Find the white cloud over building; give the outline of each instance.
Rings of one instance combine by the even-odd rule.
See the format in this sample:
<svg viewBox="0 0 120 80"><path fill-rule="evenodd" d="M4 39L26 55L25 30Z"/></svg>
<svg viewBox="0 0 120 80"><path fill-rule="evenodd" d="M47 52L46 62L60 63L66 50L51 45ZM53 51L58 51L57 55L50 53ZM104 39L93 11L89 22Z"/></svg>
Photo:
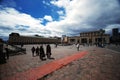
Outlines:
<svg viewBox="0 0 120 80"><path fill-rule="evenodd" d="M101 28L105 29L109 32L112 28L117 25L118 28L120 28L120 5L118 2L118 0L81 0L52 0L47 6L51 6L52 5L55 7L59 8L63 8L63 10L59 10L55 12L59 15L60 20L53 20L53 17L50 15L45 15L44 17L36 18L33 17L29 14L20 12L17 10L13 8L9 8L7 7L1 10L0 11L0 33L3 33L0 35L6 35L6 36L10 33L14 31L15 32L19 32L19 33L28 35L37 34L47 36L60 36L64 34L67 35L79 35L79 33L83 31L87 31L101 29ZM42 24L43 20L47 20L48 21L45 26ZM45 4L45 0L43 3ZM46 3L48 4L48 2ZM114 26L112 26L113 24Z"/></svg>

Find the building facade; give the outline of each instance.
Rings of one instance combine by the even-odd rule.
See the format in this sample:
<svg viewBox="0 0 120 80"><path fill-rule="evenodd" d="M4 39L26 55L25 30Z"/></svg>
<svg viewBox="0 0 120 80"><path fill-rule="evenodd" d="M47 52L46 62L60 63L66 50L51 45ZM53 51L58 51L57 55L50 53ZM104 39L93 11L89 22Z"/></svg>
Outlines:
<svg viewBox="0 0 120 80"><path fill-rule="evenodd" d="M114 28L113 30L112 28L112 38L111 42L114 43L120 43L120 33L118 28Z"/></svg>
<svg viewBox="0 0 120 80"><path fill-rule="evenodd" d="M66 43L70 44L74 44L78 43L82 44L87 43L85 44L90 44L103 43L109 43L110 41L110 35L109 34L105 34L105 33L104 29L101 34L101 31L97 31L85 32L80 33L80 36L69 37L65 37L65 39L64 39Z"/></svg>
<svg viewBox="0 0 120 80"><path fill-rule="evenodd" d="M57 38L45 38L37 36L22 36L17 33L11 33L9 36L9 38L8 43L11 44L19 44L17 45L26 44L46 44L51 43L49 44L54 43L60 43L61 41L61 39Z"/></svg>

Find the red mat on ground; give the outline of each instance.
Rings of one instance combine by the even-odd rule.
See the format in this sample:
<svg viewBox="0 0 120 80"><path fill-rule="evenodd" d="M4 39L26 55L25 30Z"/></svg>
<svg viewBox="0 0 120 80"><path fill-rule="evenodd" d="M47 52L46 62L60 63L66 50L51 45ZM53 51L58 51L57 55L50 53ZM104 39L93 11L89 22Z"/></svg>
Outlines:
<svg viewBox="0 0 120 80"><path fill-rule="evenodd" d="M81 58L87 54L89 53L85 51L82 52L76 53L70 56L68 56L59 60L55 60L52 62L48 63L36 68L34 68L24 72L18 73L16 75L9 77L8 77L5 79L3 80L36 80L41 78L50 73L52 73L52 72L57 70L70 63L75 60L77 60Z"/></svg>

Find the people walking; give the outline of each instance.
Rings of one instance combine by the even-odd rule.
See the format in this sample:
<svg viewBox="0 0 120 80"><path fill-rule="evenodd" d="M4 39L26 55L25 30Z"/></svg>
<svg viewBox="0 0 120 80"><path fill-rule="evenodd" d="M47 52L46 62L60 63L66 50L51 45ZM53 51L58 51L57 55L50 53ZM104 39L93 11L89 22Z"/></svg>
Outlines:
<svg viewBox="0 0 120 80"><path fill-rule="evenodd" d="M31 49L32 53L33 58L34 57L35 49L34 45Z"/></svg>
<svg viewBox="0 0 120 80"><path fill-rule="evenodd" d="M45 59L45 54L44 49L42 44L40 47L40 55L39 53L40 58L42 61L47 59Z"/></svg>
<svg viewBox="0 0 120 80"><path fill-rule="evenodd" d="M55 48L57 48L57 43L55 43Z"/></svg>

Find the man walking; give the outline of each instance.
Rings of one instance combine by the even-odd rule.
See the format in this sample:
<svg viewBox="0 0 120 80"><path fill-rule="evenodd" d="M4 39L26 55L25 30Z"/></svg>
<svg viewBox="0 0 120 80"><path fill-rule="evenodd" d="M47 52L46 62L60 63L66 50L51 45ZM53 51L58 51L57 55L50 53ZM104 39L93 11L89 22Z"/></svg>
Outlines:
<svg viewBox="0 0 120 80"><path fill-rule="evenodd" d="M48 44L46 48L46 54L48 59L52 58L51 57L51 48L49 44Z"/></svg>
<svg viewBox="0 0 120 80"><path fill-rule="evenodd" d="M31 49L32 53L33 58L34 56L35 49L34 45Z"/></svg>

